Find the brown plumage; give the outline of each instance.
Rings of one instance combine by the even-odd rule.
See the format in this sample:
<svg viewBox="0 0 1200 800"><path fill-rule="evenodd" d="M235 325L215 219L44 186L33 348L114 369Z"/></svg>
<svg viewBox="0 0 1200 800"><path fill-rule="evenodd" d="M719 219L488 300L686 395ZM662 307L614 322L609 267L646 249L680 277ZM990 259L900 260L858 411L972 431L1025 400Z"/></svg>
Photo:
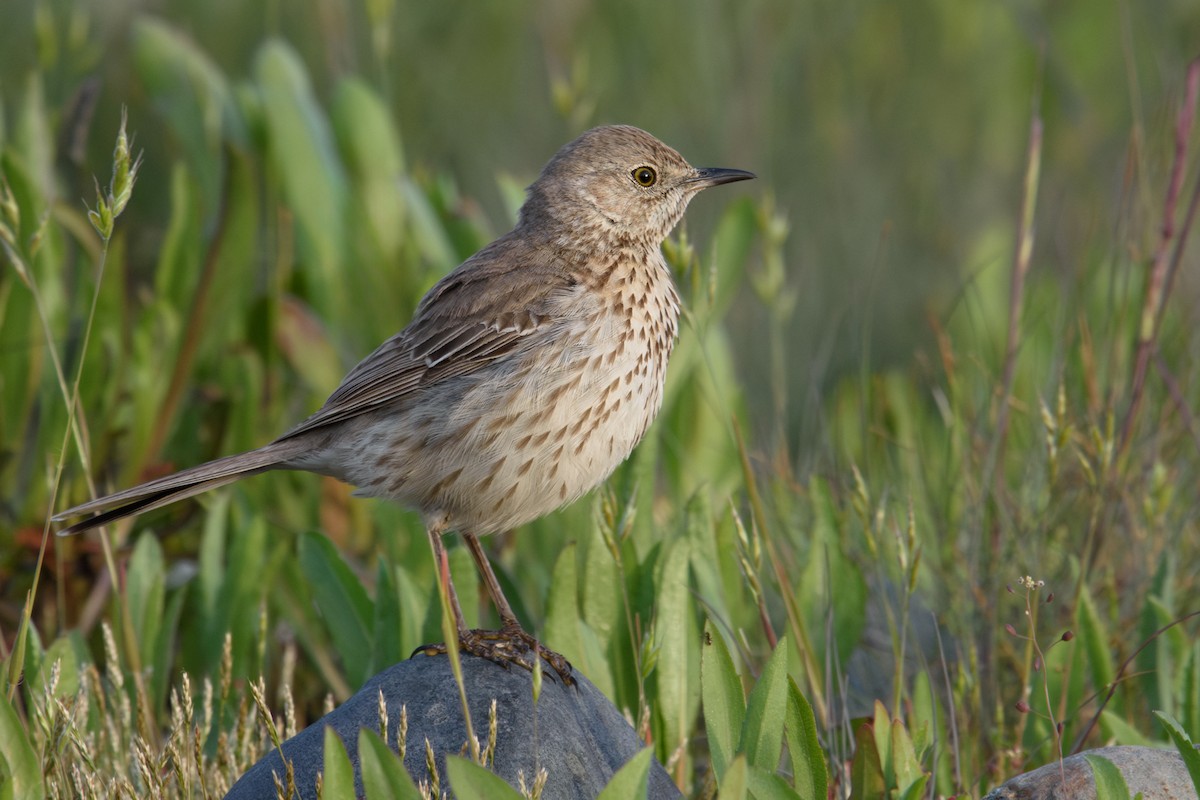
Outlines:
<svg viewBox="0 0 1200 800"><path fill-rule="evenodd" d="M467 629L455 598L453 604L465 650L511 661L514 641L537 646L518 626L476 537L527 523L573 500L603 481L639 442L660 407L666 366L677 330L679 300L659 247L696 193L705 187L754 177L741 170L692 168L678 153L645 132L627 125L595 128L561 148L531 187L517 226L446 275L423 299L409 325L356 365L317 412L273 442L257 450L217 460L76 506L54 517L58 520L101 511L60 531L73 533L156 508L250 475L276 469L299 469L332 476L357 486L360 495L390 498L421 511L435 554L442 556L441 534L458 529L471 550L509 636L503 648ZM550 659L563 676L565 661Z"/></svg>

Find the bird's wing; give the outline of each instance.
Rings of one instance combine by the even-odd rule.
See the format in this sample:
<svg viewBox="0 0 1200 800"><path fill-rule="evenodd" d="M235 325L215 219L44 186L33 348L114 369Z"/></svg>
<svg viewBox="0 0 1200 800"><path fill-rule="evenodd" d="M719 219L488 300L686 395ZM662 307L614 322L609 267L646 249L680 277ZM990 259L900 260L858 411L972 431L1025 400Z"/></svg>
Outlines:
<svg viewBox="0 0 1200 800"><path fill-rule="evenodd" d="M386 341L353 369L317 412L279 438L283 440L360 415L419 389L475 371L516 351L531 335L555 323L562 314L557 300L572 289L574 282L542 254L501 239L475 256L439 282L423 299L410 325Z"/></svg>

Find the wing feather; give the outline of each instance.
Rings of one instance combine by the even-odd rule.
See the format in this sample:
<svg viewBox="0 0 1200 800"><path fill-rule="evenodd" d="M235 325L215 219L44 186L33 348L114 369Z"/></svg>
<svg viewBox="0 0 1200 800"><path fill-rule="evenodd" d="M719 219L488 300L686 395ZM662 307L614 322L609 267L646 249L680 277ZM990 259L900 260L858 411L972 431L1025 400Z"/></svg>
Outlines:
<svg viewBox="0 0 1200 800"><path fill-rule="evenodd" d="M526 344L530 336L559 321L563 313L560 299L578 283L547 254L510 235L499 239L445 277L423 299L410 325L383 343L353 369L317 412L282 436L282 440L349 419L398 400L415 391L481 369L516 352ZM497 281L501 281L506 291L497 291Z"/></svg>

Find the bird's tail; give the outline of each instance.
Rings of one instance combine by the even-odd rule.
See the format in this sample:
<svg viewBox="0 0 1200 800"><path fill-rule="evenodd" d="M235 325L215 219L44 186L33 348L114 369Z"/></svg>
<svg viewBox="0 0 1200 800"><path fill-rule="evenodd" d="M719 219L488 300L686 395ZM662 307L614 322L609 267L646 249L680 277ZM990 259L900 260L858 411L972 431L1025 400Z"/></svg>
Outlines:
<svg viewBox="0 0 1200 800"><path fill-rule="evenodd" d="M256 450L215 460L109 495L92 500L61 512L53 517L54 522L94 512L100 512L60 530L58 535L70 535L167 505L251 475L285 467L285 462L303 449L303 444L290 440L274 442Z"/></svg>

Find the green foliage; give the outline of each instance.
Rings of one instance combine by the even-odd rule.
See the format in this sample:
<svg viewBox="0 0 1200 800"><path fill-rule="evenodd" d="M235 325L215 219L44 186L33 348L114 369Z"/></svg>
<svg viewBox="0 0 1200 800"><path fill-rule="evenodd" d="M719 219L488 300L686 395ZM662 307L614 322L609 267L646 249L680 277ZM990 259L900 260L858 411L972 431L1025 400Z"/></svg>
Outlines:
<svg viewBox="0 0 1200 800"><path fill-rule="evenodd" d="M710 622L705 632L705 645L701 668L702 692L705 725L710 737L709 750L714 775L720 787L719 796L743 796L748 790L754 797L822 797L826 795L827 773L825 758L819 742L812 709L788 674L787 640L781 640L746 699L729 650ZM786 740L791 775L788 781L777 774Z"/></svg>
<svg viewBox="0 0 1200 800"><path fill-rule="evenodd" d="M1200 793L1200 751L1197 751L1192 739L1173 716L1161 711L1154 711L1155 716L1167 731L1171 740L1176 746L1192 780L1194 788Z"/></svg>
<svg viewBox="0 0 1200 800"><path fill-rule="evenodd" d="M0 796L7 800L22 798L38 800L46 795L42 771L38 756L19 716L7 698L0 696L0 760Z"/></svg>
<svg viewBox="0 0 1200 800"><path fill-rule="evenodd" d="M1098 800L1132 800L1128 787L1119 769L1109 760L1101 756L1088 754L1084 756L1092 770L1095 787L1095 795Z"/></svg>
<svg viewBox="0 0 1200 800"><path fill-rule="evenodd" d="M373 730L361 729L359 736L359 750L364 790L369 800L418 800L423 794L417 789L398 754L389 747ZM330 747L330 738L326 737L326 752ZM341 795L331 794L330 797L336 797Z"/></svg>
<svg viewBox="0 0 1200 800"><path fill-rule="evenodd" d="M501 4L451 19L441 6L370 2L344 26L321 10L191 9L171 1L159 16L107 14L80 3L19 3L0 37L0 264L0 659L0 792L22 797L71 793L77 767L88 781L141 797L217 796L276 739L443 631L433 564L417 517L313 476L269 475L115 528L102 540L54 539L44 525L50 511L95 493L261 443L311 412L356 359L400 328L434 280L510 224L524 186L553 149L595 118L640 122L691 156L759 170L753 190L699 201L664 250L684 297L685 317L659 420L635 454L594 497L489 544L499 577L518 614L627 713L650 748L626 765L605 793L637 795L653 752L687 794L723 798L975 795L1017 770L1102 741L1159 742L1150 708L1178 716L1171 740L1200 727L1200 654L1194 617L1200 561L1193 491L1200 473L1200 340L1186 278L1158 305L1146 270L1171 260L1177 237L1160 253L1176 126L1197 6L1022 9L1020 24L1001 6L754 3L688 10L627 0L561 11ZM389 745L367 732L360 743L367 797L419 797ZM452 545L449 565L471 624L491 625L467 552ZM484 768L451 758L448 778L460 793L505 792ZM345 793L349 777L340 744L327 740L326 797ZM1146 317L1163 308L1143 385L1134 388ZM1033 85L1041 137L1025 139ZM670 48L631 31L673 30ZM1016 208L1023 175L1033 176L1024 215ZM1004 592L1028 572L1040 588ZM1191 175L1194 133L1179 168Z"/></svg>

